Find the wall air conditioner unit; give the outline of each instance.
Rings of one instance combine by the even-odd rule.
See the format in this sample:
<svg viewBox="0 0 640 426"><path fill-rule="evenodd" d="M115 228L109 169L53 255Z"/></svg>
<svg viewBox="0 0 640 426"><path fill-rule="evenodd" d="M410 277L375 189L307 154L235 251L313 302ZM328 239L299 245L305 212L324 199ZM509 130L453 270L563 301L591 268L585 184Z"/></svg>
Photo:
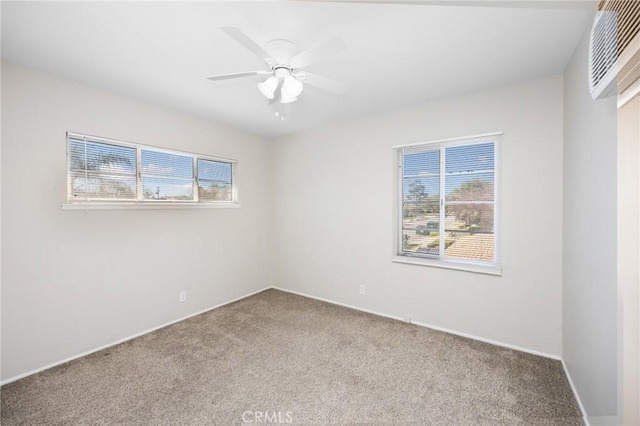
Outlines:
<svg viewBox="0 0 640 426"><path fill-rule="evenodd" d="M589 55L589 82L592 99L599 99L618 94L619 103L632 98L637 92L633 93L634 88L640 87L638 80L640 69L638 65L640 58L640 1L616 0L601 0L598 4L598 8L591 32Z"/></svg>
<svg viewBox="0 0 640 426"><path fill-rule="evenodd" d="M593 99L599 99L608 97L616 93L617 61L617 13L612 11L598 11L596 14L590 36L589 61L589 86L591 95Z"/></svg>

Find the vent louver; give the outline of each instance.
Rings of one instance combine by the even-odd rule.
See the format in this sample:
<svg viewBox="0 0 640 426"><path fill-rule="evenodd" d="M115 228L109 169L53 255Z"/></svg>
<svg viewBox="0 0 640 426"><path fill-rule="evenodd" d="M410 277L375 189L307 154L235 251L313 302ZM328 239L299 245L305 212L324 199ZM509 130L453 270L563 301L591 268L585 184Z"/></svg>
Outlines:
<svg viewBox="0 0 640 426"><path fill-rule="evenodd" d="M634 39L640 30L640 2L635 0L601 0L598 5L598 11L592 27L590 42L589 79L591 95L595 100L616 94L618 70L624 67L625 63L620 63L620 59L629 55L623 55L626 49L635 43ZM625 88L618 87L619 91Z"/></svg>
<svg viewBox="0 0 640 426"><path fill-rule="evenodd" d="M636 0L601 0L598 5L598 10L605 12L615 12L617 15L617 55L620 56L624 50L628 47L632 40L640 29L640 2Z"/></svg>

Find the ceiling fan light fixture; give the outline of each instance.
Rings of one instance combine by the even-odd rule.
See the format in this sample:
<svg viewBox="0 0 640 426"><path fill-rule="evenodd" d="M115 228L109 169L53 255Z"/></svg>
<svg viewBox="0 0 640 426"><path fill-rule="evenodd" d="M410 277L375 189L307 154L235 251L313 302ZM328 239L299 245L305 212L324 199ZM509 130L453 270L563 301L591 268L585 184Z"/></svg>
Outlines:
<svg viewBox="0 0 640 426"><path fill-rule="evenodd" d="M282 88L282 98L296 98L302 93L303 89L303 83L299 80L291 75L289 75L284 78Z"/></svg>
<svg viewBox="0 0 640 426"><path fill-rule="evenodd" d="M269 99L274 99L276 90L278 86L279 82L278 78L274 76L270 76L268 79L263 82L258 83L258 87L260 91L263 95Z"/></svg>
<svg viewBox="0 0 640 426"><path fill-rule="evenodd" d="M282 104L286 104L294 102L297 100L297 97L291 97L284 95L284 93L281 94L280 103Z"/></svg>

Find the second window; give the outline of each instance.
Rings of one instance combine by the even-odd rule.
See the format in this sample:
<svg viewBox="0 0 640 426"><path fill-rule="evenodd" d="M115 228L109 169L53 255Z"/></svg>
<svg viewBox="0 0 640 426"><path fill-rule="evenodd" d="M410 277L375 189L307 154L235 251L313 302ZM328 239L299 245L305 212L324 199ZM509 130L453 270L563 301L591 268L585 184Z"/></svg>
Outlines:
<svg viewBox="0 0 640 426"><path fill-rule="evenodd" d="M496 148L499 136L493 136L408 146L397 149L398 158L400 195L399 215L401 219L399 225L397 255L429 259L460 264L468 263L481 266L499 267L499 255L496 232L497 228L497 187Z"/></svg>

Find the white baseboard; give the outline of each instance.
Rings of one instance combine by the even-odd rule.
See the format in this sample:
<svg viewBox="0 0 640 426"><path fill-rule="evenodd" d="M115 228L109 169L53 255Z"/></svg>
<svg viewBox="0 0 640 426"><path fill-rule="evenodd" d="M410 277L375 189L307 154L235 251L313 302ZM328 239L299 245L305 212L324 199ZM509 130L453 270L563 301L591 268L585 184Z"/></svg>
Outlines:
<svg viewBox="0 0 640 426"><path fill-rule="evenodd" d="M410 323L423 327L479 341L486 343L535 355L556 360L561 361L561 357L554 355L545 353L530 349L524 348L509 344L481 337L449 329L412 320ZM346 304L319 297L314 296L274 286L271 288L278 290L318 300L340 306L379 316L401 321L406 322L404 318Z"/></svg>
<svg viewBox="0 0 640 426"><path fill-rule="evenodd" d="M88 355L96 352L119 344L144 335L163 328L215 309L246 298L271 288L271 286L264 288L208 308L163 324L158 326L104 345L64 359L24 373L18 375L7 379L0 382L0 386L7 384L40 372L68 362Z"/></svg>
<svg viewBox="0 0 640 426"><path fill-rule="evenodd" d="M584 422L586 426L590 426L587 415L576 388L575 387L568 369L564 361L565 360L561 360L562 365L566 376L578 405L582 415Z"/></svg>

